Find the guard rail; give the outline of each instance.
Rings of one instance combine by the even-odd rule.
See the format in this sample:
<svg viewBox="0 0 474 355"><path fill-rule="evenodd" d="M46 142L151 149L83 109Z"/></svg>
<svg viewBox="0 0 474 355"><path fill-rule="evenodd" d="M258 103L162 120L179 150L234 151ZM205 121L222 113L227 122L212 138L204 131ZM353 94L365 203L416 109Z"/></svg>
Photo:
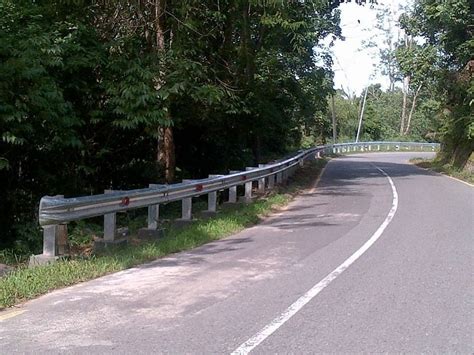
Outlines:
<svg viewBox="0 0 474 355"><path fill-rule="evenodd" d="M244 171L232 171L227 175L209 175L207 179L191 180L184 180L180 183L168 185L151 184L146 188L124 191L106 191L102 194L88 196L68 198L61 196L45 196L41 199L39 209L39 222L43 229L43 254L32 256L30 264L41 264L55 260L64 252L60 247L60 241L67 238L67 222L99 216L104 216L104 232L103 241L105 245L117 243L122 240L117 238L116 213L139 208L148 208L148 224L144 231L151 235L158 230L159 210L159 205L175 201L182 201L182 221L188 221L192 220L192 198L208 194L208 212L217 212L217 191L229 189L228 202L233 203L237 202L237 186L245 184L245 194L242 198L244 202L250 201L252 197L253 182L258 182L258 191L262 192L267 188L272 189L274 185L284 182L298 167L303 165L305 160L318 158L322 154L335 153L339 154L344 153L365 151L404 150L429 150L433 151L439 148L439 143L395 142L359 142L357 143L340 143L332 145L324 145L301 151L289 158L281 161L249 168Z"/></svg>

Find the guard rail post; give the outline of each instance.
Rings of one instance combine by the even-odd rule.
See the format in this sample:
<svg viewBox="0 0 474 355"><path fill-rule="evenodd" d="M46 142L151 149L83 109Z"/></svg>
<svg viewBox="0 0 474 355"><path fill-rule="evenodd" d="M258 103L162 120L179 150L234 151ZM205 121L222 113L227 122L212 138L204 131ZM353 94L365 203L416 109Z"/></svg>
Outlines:
<svg viewBox="0 0 474 355"><path fill-rule="evenodd" d="M258 179L258 192L260 193L264 193L265 191L265 177ZM259 168L263 168L266 166L263 164L259 164L258 166Z"/></svg>
<svg viewBox="0 0 474 355"><path fill-rule="evenodd" d="M202 211L204 212L207 213L216 213L217 211L217 191L213 191L208 193L208 207L206 211ZM212 178L221 177L224 175L216 175L214 174L207 177Z"/></svg>
<svg viewBox="0 0 474 355"><path fill-rule="evenodd" d="M43 226L43 250L42 254L35 255L31 255L29 261L29 267L33 267L47 264L55 261L59 258L58 251L58 243L61 227L66 228L63 232L67 232L67 225L53 224L55 225L51 225ZM57 195L53 197L62 198L65 195Z"/></svg>
<svg viewBox="0 0 474 355"><path fill-rule="evenodd" d="M104 215L104 230L103 237L104 243L110 242L114 242L117 230L116 225L116 213L110 213ZM113 193L113 190L105 190L104 193L105 194Z"/></svg>
<svg viewBox="0 0 474 355"><path fill-rule="evenodd" d="M155 205L148 206L147 223L147 228L150 230L157 230L158 228L159 214L159 204ZM152 184L148 184L150 188L157 188L163 185Z"/></svg>
<svg viewBox="0 0 474 355"><path fill-rule="evenodd" d="M251 202L252 198L252 194L253 182L252 180L249 180L244 183L245 188L245 194L243 198L241 199L246 203L247 203ZM255 169L254 167L246 167L245 171L251 171Z"/></svg>
<svg viewBox="0 0 474 355"><path fill-rule="evenodd" d="M281 184L283 179L282 178L282 173L281 171L277 173L276 176L276 182L277 184Z"/></svg>
<svg viewBox="0 0 474 355"><path fill-rule="evenodd" d="M286 184L288 177L288 168L285 164L284 170L282 172L282 182Z"/></svg>
<svg viewBox="0 0 474 355"><path fill-rule="evenodd" d="M188 198L186 198L182 199L182 215L181 220L184 221L191 221L192 219L192 198L190 197Z"/></svg>
<svg viewBox="0 0 474 355"><path fill-rule="evenodd" d="M187 222L192 220L192 197L186 197L181 200L182 204L182 209L181 207L182 214L181 218L178 220L182 222ZM196 180L188 179L183 179L182 182L185 183L191 183L195 181Z"/></svg>
<svg viewBox="0 0 474 355"><path fill-rule="evenodd" d="M229 194L228 203L236 203L237 201L237 185L233 186L232 185L229 189ZM228 172L230 173L228 174L233 174L241 172L239 171L232 170Z"/></svg>
<svg viewBox="0 0 474 355"><path fill-rule="evenodd" d="M268 176L268 187L269 189L273 189L275 185L275 174L272 174Z"/></svg>

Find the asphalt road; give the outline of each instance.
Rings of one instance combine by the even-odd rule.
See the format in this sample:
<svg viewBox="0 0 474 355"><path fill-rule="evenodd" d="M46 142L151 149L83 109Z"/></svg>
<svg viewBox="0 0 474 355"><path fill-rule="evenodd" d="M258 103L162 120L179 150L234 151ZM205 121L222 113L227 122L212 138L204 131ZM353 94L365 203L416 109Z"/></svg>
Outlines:
<svg viewBox="0 0 474 355"><path fill-rule="evenodd" d="M23 305L16 316L0 321L0 354L27 353L44 354L67 353L112 353L116 354L171 353L228 354L234 352L261 354L274 353L353 353L357 352L474 353L473 278L474 188L455 180L417 168L407 163L409 157L427 155L419 153L373 153L355 155L332 160L328 165L316 189L298 198L283 212L254 227L228 238L142 266L51 293Z"/></svg>

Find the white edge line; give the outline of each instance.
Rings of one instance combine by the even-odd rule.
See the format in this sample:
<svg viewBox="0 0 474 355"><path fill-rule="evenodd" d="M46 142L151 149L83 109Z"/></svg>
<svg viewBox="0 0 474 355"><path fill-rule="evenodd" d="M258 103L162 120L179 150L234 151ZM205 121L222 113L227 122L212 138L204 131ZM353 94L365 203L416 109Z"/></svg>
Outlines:
<svg viewBox="0 0 474 355"><path fill-rule="evenodd" d="M452 176L445 173L440 172L427 168L421 167L413 163L410 163L414 166L419 169L426 171L431 172L436 175L446 177L456 181L462 183L471 187L474 187L474 184L472 184L468 182L457 178Z"/></svg>
<svg viewBox="0 0 474 355"><path fill-rule="evenodd" d="M238 347L230 355L241 355L250 353L256 347L277 330L316 296L343 272L370 248L380 237L395 215L398 208L398 193L391 177L382 169L374 165L388 180L390 184L393 196L391 208L383 222L371 237L353 254L328 275L320 281L284 311L281 315L274 319L260 331Z"/></svg>

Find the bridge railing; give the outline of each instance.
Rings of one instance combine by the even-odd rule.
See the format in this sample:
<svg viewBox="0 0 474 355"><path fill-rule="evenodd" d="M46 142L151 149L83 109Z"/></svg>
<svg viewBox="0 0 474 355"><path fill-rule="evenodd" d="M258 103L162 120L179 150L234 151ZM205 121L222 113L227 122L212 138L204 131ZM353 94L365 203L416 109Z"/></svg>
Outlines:
<svg viewBox="0 0 474 355"><path fill-rule="evenodd" d="M151 184L146 188L123 191L106 191L102 194L87 196L66 198L62 196L45 196L41 199L39 209L39 222L43 229L43 254L31 257L30 264L40 264L56 260L63 252L60 247L60 240L65 240L64 236L67 232L67 223L73 221L99 216L104 216L104 233L102 242L106 245L121 241L116 225L116 213L139 208L148 208L148 218L147 225L143 230L145 234L150 235L159 230L159 205L175 201L182 201L182 221L192 221L192 198L208 194L208 213L217 212L217 192L229 189L228 202L236 203L238 199L236 186L245 185L245 194L239 199L246 203L252 200L253 184L256 183L258 192L262 192L284 182L308 159L318 159L322 154L334 153L339 154L366 151L409 150L426 150L433 151L439 148L439 143L393 142L359 142L319 146L301 151L289 158L282 161L247 168L243 171L232 171L227 175L209 175L207 179L191 180L184 180L180 183L165 185Z"/></svg>

